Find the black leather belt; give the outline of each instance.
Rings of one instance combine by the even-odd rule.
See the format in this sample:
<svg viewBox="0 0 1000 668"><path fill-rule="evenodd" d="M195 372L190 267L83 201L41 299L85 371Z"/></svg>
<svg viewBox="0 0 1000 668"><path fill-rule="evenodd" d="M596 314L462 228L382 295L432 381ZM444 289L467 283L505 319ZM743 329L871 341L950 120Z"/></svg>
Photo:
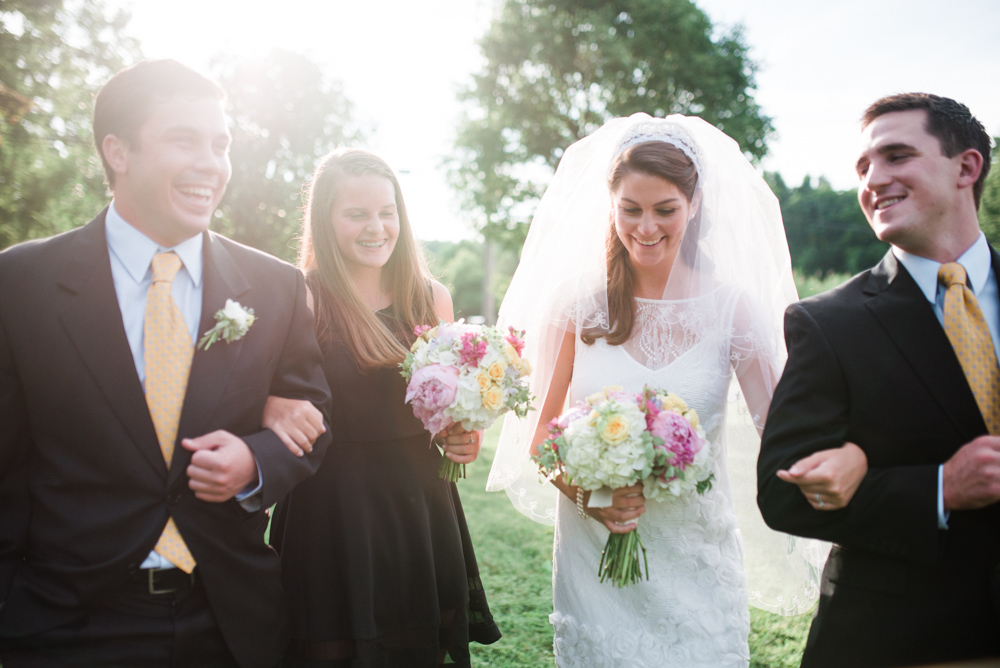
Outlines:
<svg viewBox="0 0 1000 668"><path fill-rule="evenodd" d="M195 578L194 573L188 574L178 568L168 569L140 569L137 573L129 582L127 589L134 592L146 593L155 595L166 594L190 590L194 586Z"/></svg>

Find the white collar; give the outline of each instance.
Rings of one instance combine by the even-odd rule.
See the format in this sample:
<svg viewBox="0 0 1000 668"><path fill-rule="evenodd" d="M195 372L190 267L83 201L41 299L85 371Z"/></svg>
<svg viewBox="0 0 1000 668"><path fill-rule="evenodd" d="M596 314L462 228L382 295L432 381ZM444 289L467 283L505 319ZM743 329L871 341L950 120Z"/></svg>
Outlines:
<svg viewBox="0 0 1000 668"><path fill-rule="evenodd" d="M117 211L113 200L109 207L105 222L107 243L109 248L136 283L141 283L150 267L153 256L159 252L174 251L180 258L194 285L199 286L202 278L203 260L202 254L203 242L203 234L198 234L171 248L162 247L125 220Z"/></svg>
<svg viewBox="0 0 1000 668"><path fill-rule="evenodd" d="M938 286L938 273L941 263L905 251L892 245L893 254L907 270L930 303L935 304ZM979 238L956 260L965 268L971 288L976 295L980 294L988 279L992 263L992 258L989 246L984 234L980 232Z"/></svg>

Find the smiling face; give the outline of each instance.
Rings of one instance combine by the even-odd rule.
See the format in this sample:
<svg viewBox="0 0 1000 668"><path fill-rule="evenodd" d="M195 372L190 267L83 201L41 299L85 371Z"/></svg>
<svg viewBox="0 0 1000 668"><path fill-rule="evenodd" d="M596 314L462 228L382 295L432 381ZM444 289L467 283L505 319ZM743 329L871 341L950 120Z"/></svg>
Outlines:
<svg viewBox="0 0 1000 668"><path fill-rule="evenodd" d="M942 152L939 140L926 131L926 113L923 109L887 113L876 118L864 129L861 154L856 165L859 178L858 201L877 237L902 249L920 256L935 259L953 247L963 250L973 243L979 227L972 230L956 221L956 213L962 209L960 198L969 194L958 187L962 172L962 154L949 159Z"/></svg>
<svg viewBox="0 0 1000 668"><path fill-rule="evenodd" d="M677 254L689 220L691 205L688 199L677 185L661 177L633 170L622 177L617 188L612 192L613 218L617 235L628 252L631 261L636 268L646 268L661 267L669 271Z"/></svg>
<svg viewBox="0 0 1000 668"><path fill-rule="evenodd" d="M153 105L149 116L139 129L134 142L128 142L114 135L108 135L103 142L104 154L115 175L114 196L117 210L131 224L162 246L171 247L206 230L222 197L231 174L229 155L230 138L221 102L213 97L193 98L178 96Z"/></svg>
<svg viewBox="0 0 1000 668"><path fill-rule="evenodd" d="M392 181L385 177L373 174L347 176L338 187L337 195L332 208L332 223L337 245L350 273L370 269L381 269L391 257L399 234L400 226L394 187Z"/></svg>

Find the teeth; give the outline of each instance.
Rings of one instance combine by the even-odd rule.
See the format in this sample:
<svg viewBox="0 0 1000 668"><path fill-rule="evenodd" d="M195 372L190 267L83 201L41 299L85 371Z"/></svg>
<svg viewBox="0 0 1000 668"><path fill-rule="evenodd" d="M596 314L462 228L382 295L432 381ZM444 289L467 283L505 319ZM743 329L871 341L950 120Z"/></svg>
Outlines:
<svg viewBox="0 0 1000 668"><path fill-rule="evenodd" d="M179 190L184 193L202 197L211 197L214 191L210 188L204 187L180 187Z"/></svg>
<svg viewBox="0 0 1000 668"><path fill-rule="evenodd" d="M880 210L887 207L892 205L904 199L904 197L895 197L891 198L877 202L875 208L876 210Z"/></svg>
<svg viewBox="0 0 1000 668"><path fill-rule="evenodd" d="M358 241L357 243L363 247L373 249L381 248L387 241L383 239L383 240L371 242L366 242Z"/></svg>
<svg viewBox="0 0 1000 668"><path fill-rule="evenodd" d="M657 244L662 238L662 237L658 239L651 241L644 241L640 239L636 239L636 240L640 245L647 246L652 246Z"/></svg>

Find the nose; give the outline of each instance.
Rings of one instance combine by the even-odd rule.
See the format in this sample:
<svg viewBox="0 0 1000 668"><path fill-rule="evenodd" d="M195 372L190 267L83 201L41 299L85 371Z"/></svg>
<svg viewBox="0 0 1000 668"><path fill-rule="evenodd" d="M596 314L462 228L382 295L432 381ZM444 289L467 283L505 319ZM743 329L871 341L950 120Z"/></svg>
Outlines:
<svg viewBox="0 0 1000 668"><path fill-rule="evenodd" d="M888 169L884 166L880 160L873 160L868 166L867 170L861 184L862 189L870 191L876 191L890 182Z"/></svg>
<svg viewBox="0 0 1000 668"><path fill-rule="evenodd" d="M654 234L658 226L653 211L644 212L639 222L638 227L641 234L648 235Z"/></svg>
<svg viewBox="0 0 1000 668"><path fill-rule="evenodd" d="M198 171L208 174L225 174L223 181L228 181L229 172L231 168L228 149L221 151L210 142L205 142L198 151L195 166Z"/></svg>

